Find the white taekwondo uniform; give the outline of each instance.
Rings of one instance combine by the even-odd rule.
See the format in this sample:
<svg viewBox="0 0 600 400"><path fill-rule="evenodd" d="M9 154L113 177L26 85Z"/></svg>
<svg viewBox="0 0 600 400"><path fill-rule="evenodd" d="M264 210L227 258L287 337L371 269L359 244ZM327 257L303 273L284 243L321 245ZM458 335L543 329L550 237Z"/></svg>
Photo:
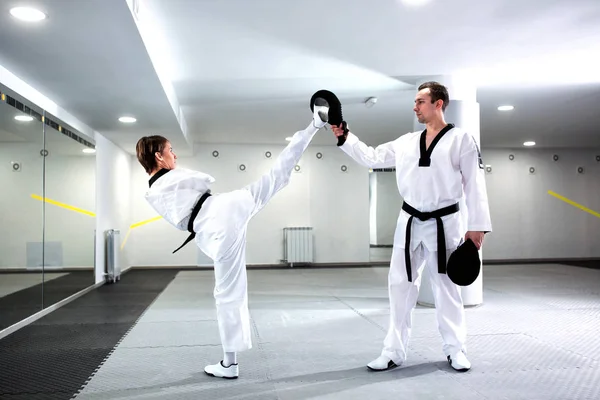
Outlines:
<svg viewBox="0 0 600 400"><path fill-rule="evenodd" d="M462 350L466 353L466 324L460 288L451 281L445 273L445 265L450 255L461 243L467 231L491 232L491 222L485 183L484 169L479 149L473 136L449 123L435 138L427 150L424 131L404 134L397 139L373 148L366 145L350 132L344 144L340 148L360 164L374 169L395 167L398 190L405 203L397 221L388 281L390 308L390 326L383 345L382 356L386 356L399 366L406 358L412 323L412 311L417 301L423 267L428 265L435 302L439 330L444 342L443 349L446 356L451 356ZM457 206L464 194L468 220L466 228ZM434 214L422 214L441 210L439 218Z"/></svg>
<svg viewBox="0 0 600 400"><path fill-rule="evenodd" d="M224 352L239 352L252 348L247 292L247 280L245 255L247 226L250 219L266 205L272 196L288 184L293 170L318 129L312 122L306 129L295 133L289 143L275 161L272 169L257 181L241 189L220 194L210 195L210 185L216 181L213 177L204 173L181 168L170 170L163 169L150 178L150 187L145 196L151 207L167 221L180 230L190 230L189 222L196 204L201 204L193 221L193 232L188 239L195 237L196 244L204 253L214 261L215 284L214 295L216 302L218 324Z"/></svg>

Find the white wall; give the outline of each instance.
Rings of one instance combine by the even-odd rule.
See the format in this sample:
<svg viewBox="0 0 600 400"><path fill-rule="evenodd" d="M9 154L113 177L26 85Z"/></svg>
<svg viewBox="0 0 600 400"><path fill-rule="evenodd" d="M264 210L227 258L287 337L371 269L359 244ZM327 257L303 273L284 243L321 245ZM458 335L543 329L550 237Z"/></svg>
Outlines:
<svg viewBox="0 0 600 400"><path fill-rule="evenodd" d="M484 164L492 166L492 172L486 175L493 227L494 232L487 237L483 254L485 260L560 258L581 258L600 257L600 219L548 194L548 191L552 191L594 211L600 212L600 163L594 158L600 154L600 150L558 150L550 151L538 149L498 150L483 150L482 152ZM581 165L585 170L584 174L578 174L577 169ZM551 157L556 153L560 159L555 162ZM535 174L528 173L530 166L535 168ZM509 154L514 154L514 160L509 160Z"/></svg>
<svg viewBox="0 0 600 400"><path fill-rule="evenodd" d="M29 196L33 193L42 196L43 180L43 160L39 153L41 145L30 143L25 144L17 143L1 143L0 148L0 187L4 188L0 194L0 225L4 228L0 229L0 267L7 268L17 267L22 268L27 267L27 243L42 243L43 233L43 204ZM12 172L11 160L21 162L22 168L20 172Z"/></svg>
<svg viewBox="0 0 600 400"><path fill-rule="evenodd" d="M600 212L600 164L595 157L600 154L600 150L554 150L526 149L506 150L482 149L483 162L493 170L486 174L486 178L493 228L493 232L486 237L483 252L483 260L520 260L537 259L592 258L600 257L600 219L550 195L549 190L596 212ZM377 172L377 232L386 231L381 225L382 221L396 221L398 209L391 207L399 199L398 191L382 190L380 177L388 180L394 173ZM576 173L579 165L585 169L584 175ZM530 166L535 168L535 174L528 173ZM553 154L559 155L559 161L553 161ZM514 160L509 160L509 154L514 154Z"/></svg>
<svg viewBox="0 0 600 400"><path fill-rule="evenodd" d="M313 226L315 236L315 261L320 263L341 262L369 262L369 205L368 192L369 182L368 169L360 167L336 147L326 147L310 146L299 163L302 171L293 174L290 184L275 196L271 201L249 224L247 244L247 264L278 264L283 257L283 228L287 226ZM201 170L215 176L216 182L213 187L213 194L240 188L255 180L273 165L273 159L267 159L264 154L268 150L276 157L284 146L197 145L199 153L194 157L178 159L178 166ZM126 246L131 245L131 265L196 265L200 259L207 263L207 259L200 254L192 242L175 254L171 252L182 243L189 233L175 230L162 219L142 226L133 230ZM148 176L136 160L132 172L132 222L139 222L155 217L155 213L145 202L143 196L148 187ZM247 167L246 172L240 172L237 166L242 163ZM211 154L214 149L220 152L219 158L214 158ZM344 163L348 168L347 173L340 170ZM322 159L315 158L318 151L324 155Z"/></svg>
<svg viewBox="0 0 600 400"><path fill-rule="evenodd" d="M382 245L392 245L398 217L403 201L398 191L395 171L391 172L382 172L378 171L372 173L375 177L377 184L377 195L375 205L376 213L375 217L376 233L376 242L371 244Z"/></svg>
<svg viewBox="0 0 600 400"><path fill-rule="evenodd" d="M45 204L45 219L43 212L44 203L31 197L31 195L43 196L43 186L45 181L46 198L89 211L95 212L95 161L93 156L67 156L55 154L50 148L46 161L44 174L44 159L40 154L43 144L40 138L40 143L3 143L0 147L0 186L7 189L0 194L0 225L6 228L0 231L0 267L6 268L15 267L21 268L41 266L42 233L45 228L45 266L50 267L56 266L73 267L93 267L94 251L93 239L95 223L94 217L56 206L50 203ZM20 172L12 172L11 161L19 161L22 167ZM27 252L28 242L30 246L29 262ZM55 254L55 249L61 252Z"/></svg>
<svg viewBox="0 0 600 400"><path fill-rule="evenodd" d="M132 157L101 134L96 133L95 139L96 143L96 235L96 282L102 281L105 263L105 247L104 233L110 229L119 229L121 236L121 241L125 240L131 221L131 211L132 205L130 201L131 183L131 169ZM120 261L123 269L131 264L130 256L131 252L130 243L126 243L120 255Z"/></svg>

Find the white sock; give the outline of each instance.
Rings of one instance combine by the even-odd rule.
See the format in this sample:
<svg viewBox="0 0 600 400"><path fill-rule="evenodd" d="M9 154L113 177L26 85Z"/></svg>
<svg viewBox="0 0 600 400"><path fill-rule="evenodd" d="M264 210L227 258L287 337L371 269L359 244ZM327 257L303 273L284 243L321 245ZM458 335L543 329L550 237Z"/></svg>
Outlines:
<svg viewBox="0 0 600 400"><path fill-rule="evenodd" d="M223 366L228 367L233 364L237 364L237 357L236 352L224 352Z"/></svg>

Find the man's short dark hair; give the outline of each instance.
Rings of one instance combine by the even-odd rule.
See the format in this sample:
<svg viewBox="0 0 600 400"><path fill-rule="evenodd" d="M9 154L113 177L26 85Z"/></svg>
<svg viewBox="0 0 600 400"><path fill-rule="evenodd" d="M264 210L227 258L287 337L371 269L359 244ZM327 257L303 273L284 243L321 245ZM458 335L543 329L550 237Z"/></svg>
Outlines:
<svg viewBox="0 0 600 400"><path fill-rule="evenodd" d="M157 167L157 163L155 155L155 152L162 153L168 141L165 137L157 135L143 137L136 143L136 151L138 160L148 174L149 174Z"/></svg>
<svg viewBox="0 0 600 400"><path fill-rule="evenodd" d="M439 100L443 101L442 109L444 112L446 108L450 101L448 92L447 88L443 85L437 82L433 81L429 81L422 84L418 87L418 91L428 88L430 91L432 103L434 103Z"/></svg>

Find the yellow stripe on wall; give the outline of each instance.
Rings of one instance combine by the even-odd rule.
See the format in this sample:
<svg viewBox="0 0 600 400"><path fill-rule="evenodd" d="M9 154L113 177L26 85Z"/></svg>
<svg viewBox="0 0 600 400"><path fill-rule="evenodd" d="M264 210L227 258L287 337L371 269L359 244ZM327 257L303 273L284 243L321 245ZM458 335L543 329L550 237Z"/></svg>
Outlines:
<svg viewBox="0 0 600 400"><path fill-rule="evenodd" d="M162 219L162 218L163 217L160 216L156 217L146 220L130 225L130 229L134 229L140 226Z"/></svg>
<svg viewBox="0 0 600 400"><path fill-rule="evenodd" d="M80 213L94 217L96 217L95 213L73 206L50 199L46 198L33 194L30 194L32 198L37 200L44 201L49 204ZM162 219L161 215L153 218L141 221L130 225L129 229L121 245L121 249L123 249L132 230L136 228L158 220Z"/></svg>
<svg viewBox="0 0 600 400"><path fill-rule="evenodd" d="M53 200L46 198L33 194L30 194L32 198L37 200L44 201L47 203L63 208L80 213L94 217L96 216L96 214L90 211L86 210L73 206Z"/></svg>
<svg viewBox="0 0 600 400"><path fill-rule="evenodd" d="M130 234L132 229L130 228L127 233L123 241L121 246L121 250L123 250L124 247Z"/></svg>
<svg viewBox="0 0 600 400"><path fill-rule="evenodd" d="M599 218L600 218L600 213L599 213L579 204L569 199L554 192L549 190L548 193L549 194L581 210L591 214Z"/></svg>

